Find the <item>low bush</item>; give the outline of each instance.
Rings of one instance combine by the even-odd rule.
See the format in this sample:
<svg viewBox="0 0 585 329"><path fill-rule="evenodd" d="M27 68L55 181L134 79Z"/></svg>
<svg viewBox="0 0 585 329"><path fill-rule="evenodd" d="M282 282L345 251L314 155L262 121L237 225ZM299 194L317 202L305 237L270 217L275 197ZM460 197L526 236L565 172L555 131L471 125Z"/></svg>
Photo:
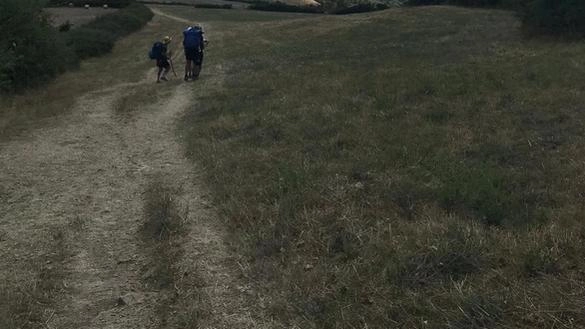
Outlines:
<svg viewBox="0 0 585 329"><path fill-rule="evenodd" d="M79 59L102 55L111 51L116 40L139 29L152 18L153 14L147 7L141 4L133 3L114 13L103 16L78 29L69 29L70 25L64 24L57 29L51 26L48 19L42 12L43 2L36 0L21 1L15 0L0 1L0 92L13 92L40 85L68 69L77 65ZM129 1L107 1L110 6L121 6ZM93 4L98 1L87 1ZM52 0L52 4L58 3Z"/></svg>
<svg viewBox="0 0 585 329"><path fill-rule="evenodd" d="M133 32L138 30L152 18L153 14L147 7L141 4L134 3L112 14L102 16L91 22L77 29L75 29L67 33L67 43L75 52L79 58L85 58L102 55L111 51L116 40Z"/></svg>
<svg viewBox="0 0 585 329"><path fill-rule="evenodd" d="M452 5L456 5L474 7L494 7L498 6L503 2L500 0L448 0L447 3Z"/></svg>
<svg viewBox="0 0 585 329"><path fill-rule="evenodd" d="M526 31L533 34L546 34L559 35L580 36L585 35L585 2L581 0L534 0L521 7L519 11L523 21L523 25Z"/></svg>
<svg viewBox="0 0 585 329"><path fill-rule="evenodd" d="M223 5L215 4L209 4L204 3L200 4L195 4L194 6L197 8L219 9L231 9L234 7L230 4L221 4Z"/></svg>
<svg viewBox="0 0 585 329"><path fill-rule="evenodd" d="M533 209L534 205L528 200L529 196L519 197L523 192L516 189L522 189L509 183L510 180L519 181L522 177L508 177L505 171L493 166L486 164L475 165L470 163L461 162L451 158L438 157L427 162L434 162L429 169L442 182L433 193L443 208L449 211L459 211L471 213L483 223L491 225L512 225L526 223L533 214L527 209Z"/></svg>
<svg viewBox="0 0 585 329"><path fill-rule="evenodd" d="M115 38L112 34L106 31L83 27L71 31L68 35L69 43L74 50L77 56L81 59L102 55L110 52L114 46Z"/></svg>
<svg viewBox="0 0 585 329"><path fill-rule="evenodd" d="M409 0L405 3L408 5L413 6L435 5L441 5L446 3L446 0Z"/></svg>
<svg viewBox="0 0 585 329"><path fill-rule="evenodd" d="M85 28L93 29L105 32L117 38L121 37L139 29L143 24L140 18L133 14L121 13L120 14L116 13L116 14L102 16L91 22L83 26Z"/></svg>
<svg viewBox="0 0 585 329"><path fill-rule="evenodd" d="M472 7L502 8L505 9L517 9L522 7L526 2L531 0L407 0L405 4L412 6L435 5L450 5Z"/></svg>
<svg viewBox="0 0 585 329"><path fill-rule="evenodd" d="M156 1L144 0L140 0L139 3L148 4L164 5L183 6L199 8L218 9L232 9L234 5L230 4L220 4L204 3L188 4L190 3L171 1Z"/></svg>
<svg viewBox="0 0 585 329"><path fill-rule="evenodd" d="M92 7L100 7L104 5L108 5L109 7L116 8L123 8L128 6L134 1L130 0L48 0L48 6L57 7L63 6L67 6L72 3L76 7L82 7L86 5L90 5Z"/></svg>
<svg viewBox="0 0 585 329"><path fill-rule="evenodd" d="M270 11L289 12L315 13L323 13L322 7L314 6L299 6L289 5L285 3L279 1L273 2L262 1L258 1L253 3L247 8L254 10Z"/></svg>
<svg viewBox="0 0 585 329"><path fill-rule="evenodd" d="M339 9L333 12L335 14L340 15L357 13L361 13L388 9L390 7L386 4L382 3L360 3L348 7Z"/></svg>
<svg viewBox="0 0 585 329"><path fill-rule="evenodd" d="M47 19L41 12L41 2L35 1L3 0L0 4L0 91L4 92L21 90L27 87L36 86L49 80L77 62L74 54L65 44L55 29L51 27Z"/></svg>
<svg viewBox="0 0 585 329"><path fill-rule="evenodd" d="M58 31L61 32L65 32L70 31L73 25L68 19L65 23L59 25L58 27Z"/></svg>

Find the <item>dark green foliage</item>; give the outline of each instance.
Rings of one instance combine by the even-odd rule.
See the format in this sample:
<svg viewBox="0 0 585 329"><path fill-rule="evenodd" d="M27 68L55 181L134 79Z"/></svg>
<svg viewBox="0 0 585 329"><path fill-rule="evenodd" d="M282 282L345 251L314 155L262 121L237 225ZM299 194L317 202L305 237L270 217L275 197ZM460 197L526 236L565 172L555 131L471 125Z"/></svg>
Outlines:
<svg viewBox="0 0 585 329"><path fill-rule="evenodd" d="M59 36L57 31L50 26L45 16L41 13L42 3L35 0L2 0L0 4L0 91L17 91L32 86L38 85L52 78L70 66L76 64L76 59L72 52L65 44Z"/></svg>
<svg viewBox="0 0 585 329"><path fill-rule="evenodd" d="M534 0L521 8L520 11L525 29L529 32L537 34L543 34L566 35L578 36L585 35L585 1L579 0Z"/></svg>
<svg viewBox="0 0 585 329"><path fill-rule="evenodd" d="M68 33L69 44L74 50L77 56L81 59L102 55L110 52L112 49L115 42L115 36L106 31L90 28L82 27L74 30Z"/></svg>
<svg viewBox="0 0 585 329"><path fill-rule="evenodd" d="M70 21L68 19L65 23L61 24L58 28L59 32L66 32L71 30L72 25Z"/></svg>
<svg viewBox="0 0 585 329"><path fill-rule="evenodd" d="M207 4L204 3L200 4L195 4L194 7L199 8L218 9L232 9L233 6L230 4L221 4L223 5L215 4Z"/></svg>
<svg viewBox="0 0 585 329"><path fill-rule="evenodd" d="M107 15L99 17L95 20L83 26L85 28L98 30L102 31L111 35L115 38L118 38L128 34L141 28L142 24L143 24L140 18L135 15L131 13L114 13L116 14Z"/></svg>
<svg viewBox="0 0 585 329"><path fill-rule="evenodd" d="M415 6L432 5L441 5L446 3L446 0L409 0L407 3L407 5Z"/></svg>
<svg viewBox="0 0 585 329"><path fill-rule="evenodd" d="M85 58L102 55L111 51L116 40L138 30L147 22L151 19L153 14L148 8L141 4L135 3L112 14L102 16L80 28L70 31L67 35L67 42L70 46L80 58Z"/></svg>
<svg viewBox="0 0 585 329"><path fill-rule="evenodd" d="M475 7L495 7L501 4L503 2L500 0L448 0L448 4L464 6Z"/></svg>
<svg viewBox="0 0 585 329"><path fill-rule="evenodd" d="M145 1L140 0L139 3L150 4L164 5L183 6L199 8L216 9L232 9L234 5L228 4L219 4L205 3L201 3L191 4L183 2L167 1L157 1L143 0Z"/></svg>
<svg viewBox="0 0 585 329"><path fill-rule="evenodd" d="M62 6L66 6L70 3L77 7L82 7L87 4L93 7L100 7L104 5L107 5L112 8L121 8L125 7L129 5L134 1L131 0L48 0L48 6L58 7Z"/></svg>
<svg viewBox="0 0 585 329"><path fill-rule="evenodd" d="M433 5L451 5L471 7L503 8L512 9L516 9L520 7L527 0L409 0L405 3L412 6Z"/></svg>
<svg viewBox="0 0 585 329"><path fill-rule="evenodd" d="M76 65L80 59L104 54L110 52L117 39L127 35L141 28L152 16L150 10L143 5L134 3L112 14L103 16L78 29L69 30L69 25L65 24L58 29L51 27L47 18L42 13L43 2L36 0L7 0L0 2L0 92L13 92L40 85L54 77L68 68Z"/></svg>
<svg viewBox="0 0 585 329"><path fill-rule="evenodd" d="M258 1L251 4L248 8L250 9L257 10L269 11L290 12L315 13L323 13L323 11L320 7L312 6L302 6L304 7L299 6L289 5L285 3L279 1L273 2L262 1Z"/></svg>
<svg viewBox="0 0 585 329"><path fill-rule="evenodd" d="M532 209L532 205L524 205L523 200L519 199L520 191L515 191L516 187L506 175L506 172L496 167L492 167L485 164L474 165L447 158L440 157L432 161L434 167L430 169L443 183L437 190L436 198L444 208L450 210L460 209L471 212L484 222L491 225L514 224L524 222L528 217L527 209ZM513 179L520 180L519 176Z"/></svg>
<svg viewBox="0 0 585 329"><path fill-rule="evenodd" d="M386 4L382 3L371 3L367 2L369 3L361 3L337 10L333 13L340 15L357 13L361 13L388 9L390 7Z"/></svg>

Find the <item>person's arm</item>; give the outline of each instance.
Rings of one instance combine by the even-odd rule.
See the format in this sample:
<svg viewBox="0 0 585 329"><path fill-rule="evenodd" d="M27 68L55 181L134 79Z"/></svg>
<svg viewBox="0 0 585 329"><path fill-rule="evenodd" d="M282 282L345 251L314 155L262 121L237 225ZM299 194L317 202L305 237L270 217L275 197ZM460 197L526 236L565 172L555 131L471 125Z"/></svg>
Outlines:
<svg viewBox="0 0 585 329"><path fill-rule="evenodd" d="M200 39L201 50L204 50L206 45L207 41L204 36L204 32L202 31L200 35L201 41Z"/></svg>

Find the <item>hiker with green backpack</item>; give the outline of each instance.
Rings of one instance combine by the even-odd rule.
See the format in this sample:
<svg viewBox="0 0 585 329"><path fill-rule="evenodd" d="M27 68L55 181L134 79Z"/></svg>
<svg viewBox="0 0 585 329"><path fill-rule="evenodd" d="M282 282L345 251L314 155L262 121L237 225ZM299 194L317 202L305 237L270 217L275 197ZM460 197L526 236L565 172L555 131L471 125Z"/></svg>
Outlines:
<svg viewBox="0 0 585 329"><path fill-rule="evenodd" d="M171 52L168 48L172 38L168 36L165 36L162 41L158 41L154 43L149 53L149 57L154 60L156 60L156 65L158 68L157 79L156 83L160 83L160 81L168 81L167 75L172 67L171 56Z"/></svg>
<svg viewBox="0 0 585 329"><path fill-rule="evenodd" d="M203 35L204 33L202 28L199 24L195 24L186 28L183 32L183 43L186 61L184 81L197 79L200 73L203 59L203 51L207 42Z"/></svg>

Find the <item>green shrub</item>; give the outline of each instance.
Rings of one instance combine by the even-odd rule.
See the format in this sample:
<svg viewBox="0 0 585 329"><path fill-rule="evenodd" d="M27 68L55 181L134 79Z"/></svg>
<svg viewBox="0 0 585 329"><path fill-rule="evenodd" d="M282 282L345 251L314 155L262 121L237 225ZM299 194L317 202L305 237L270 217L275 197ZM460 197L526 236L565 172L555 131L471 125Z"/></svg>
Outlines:
<svg viewBox="0 0 585 329"><path fill-rule="evenodd" d="M116 40L138 30L152 18L153 14L147 7L141 4L134 3L129 6L115 13L103 16L77 29L75 29L67 33L67 43L75 52L79 58L85 58L102 55L111 51Z"/></svg>
<svg viewBox="0 0 585 329"><path fill-rule="evenodd" d="M146 6L134 3L114 13L103 16L78 29L68 31L68 26L64 25L59 28L60 33L50 25L47 18L42 13L43 2L39 0L2 0L0 4L0 92L13 92L40 85L54 77L68 68L76 65L79 59L100 55L110 52L116 40L139 29L152 18L152 13ZM110 6L122 6L130 1L107 1ZM87 1L93 4L98 2Z"/></svg>
<svg viewBox="0 0 585 329"><path fill-rule="evenodd" d="M70 31L72 27L72 23L68 20L64 23L59 25L58 30L60 32L65 32Z"/></svg>
<svg viewBox="0 0 585 329"><path fill-rule="evenodd" d="M126 13L119 14L115 14L102 16L82 27L93 29L109 33L117 38L128 34L136 30L140 29L143 23L138 17L131 14L124 14Z"/></svg>
<svg viewBox="0 0 585 329"><path fill-rule="evenodd" d="M434 5L451 5L471 7L478 7L499 8L516 9L521 7L527 0L407 0L406 4L411 6Z"/></svg>
<svg viewBox="0 0 585 329"><path fill-rule="evenodd" d="M68 35L68 43L74 50L77 56L81 59L102 55L110 52L114 46L115 38L112 34L106 31L83 27L71 31Z"/></svg>
<svg viewBox="0 0 585 329"><path fill-rule="evenodd" d="M448 0L448 4L464 6L475 7L495 7L501 4L503 2L500 0Z"/></svg>
<svg viewBox="0 0 585 329"><path fill-rule="evenodd" d="M139 3L149 4L152 5L156 4L161 5L165 5L182 6L199 8L218 9L232 9L234 5L230 4L223 4L203 3L199 3L191 4L183 2L175 1L162 1L140 0ZM246 1L241 1L244 2Z"/></svg>
<svg viewBox="0 0 585 329"><path fill-rule="evenodd" d="M528 32L536 34L547 34L580 36L585 34L585 1L579 0L534 0L521 7L520 12L523 19L523 25Z"/></svg>
<svg viewBox="0 0 585 329"><path fill-rule="evenodd" d="M459 210L472 213L484 223L492 225L506 225L521 224L530 217L524 200L519 197L514 185L510 184L505 172L496 167L485 164L478 165L469 163L459 162L454 159L439 157L433 160L434 164L431 170L443 183L436 191L436 197L442 207L448 210ZM513 177L518 181L518 177Z"/></svg>
<svg viewBox="0 0 585 329"><path fill-rule="evenodd" d="M390 7L386 4L382 3L360 3L355 5L354 5L334 11L334 14L341 15L346 14L361 13L388 9Z"/></svg>
<svg viewBox="0 0 585 329"><path fill-rule="evenodd" d="M42 4L35 0L1 0L0 5L0 91L17 91L32 86L38 85L49 80L70 66L76 64L76 59L71 50L67 47L55 29L51 27L46 18L41 12Z"/></svg>
<svg viewBox="0 0 585 329"><path fill-rule="evenodd" d="M232 9L233 6L230 4L220 4L222 5L216 4L210 4L203 3L199 4L195 4L194 7L198 8L217 9Z"/></svg>
<svg viewBox="0 0 585 329"><path fill-rule="evenodd" d="M87 24L83 27L106 31L116 35L118 37L124 36L130 33L138 30L148 21L152 18L152 14L148 8L141 4L137 4L135 3L121 10L111 14L102 16Z"/></svg>
<svg viewBox="0 0 585 329"><path fill-rule="evenodd" d="M441 5L446 3L446 0L408 0L406 4L409 5L414 6L433 5Z"/></svg>
<svg viewBox="0 0 585 329"><path fill-rule="evenodd" d="M256 1L251 4L248 8L254 10L270 11L289 12L317 13L323 13L323 11L320 7L314 6L302 6L304 7L299 6L289 5L285 3L278 1L274 2L260 1Z"/></svg>
<svg viewBox="0 0 585 329"><path fill-rule="evenodd" d="M48 0L48 6L58 7L61 6L66 6L70 3L77 7L82 7L87 4L93 7L100 7L104 5L108 5L109 7L116 8L121 8L125 7L129 5L134 1L131 0Z"/></svg>

